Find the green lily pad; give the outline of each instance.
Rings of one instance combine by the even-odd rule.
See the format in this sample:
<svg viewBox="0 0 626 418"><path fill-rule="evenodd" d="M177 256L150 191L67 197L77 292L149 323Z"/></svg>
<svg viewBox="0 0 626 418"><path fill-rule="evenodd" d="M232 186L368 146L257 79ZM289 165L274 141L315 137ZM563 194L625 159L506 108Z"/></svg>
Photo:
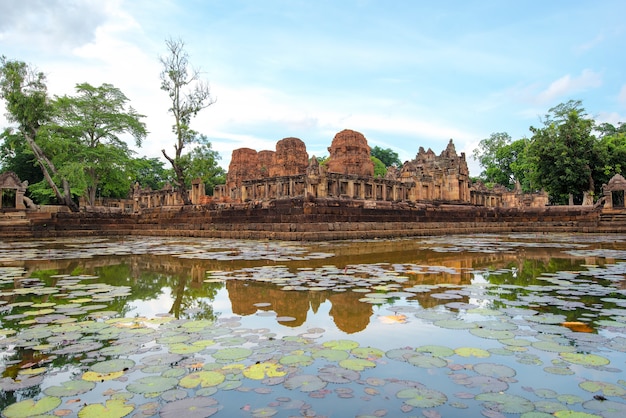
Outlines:
<svg viewBox="0 0 626 418"><path fill-rule="evenodd" d="M484 403L487 408L491 409L495 409L503 413L520 414L533 411L535 408L533 403L529 400L523 397L510 394L493 392L495 393L483 393L476 396L475 399Z"/></svg>
<svg viewBox="0 0 626 418"><path fill-rule="evenodd" d="M454 350L457 355L464 357L473 357L484 358L491 357L489 351L480 348L472 347L461 347Z"/></svg>
<svg viewBox="0 0 626 418"><path fill-rule="evenodd" d="M198 345L180 343L176 343L168 346L169 353L177 354L181 354L183 355L196 353L202 351L205 347Z"/></svg>
<svg viewBox="0 0 626 418"><path fill-rule="evenodd" d="M445 359L438 357L431 356L425 355L417 354L407 358L407 361L411 364L418 367L425 368L436 368L445 367L449 364Z"/></svg>
<svg viewBox="0 0 626 418"><path fill-rule="evenodd" d="M342 350L349 351L359 346L359 343L354 341L348 340L333 340L323 343L324 347L337 350Z"/></svg>
<svg viewBox="0 0 626 418"><path fill-rule="evenodd" d="M261 380L267 377L280 377L286 375L287 373L279 369L283 367L277 364L268 362L258 363L250 366L243 370L243 375L250 379L257 380Z"/></svg>
<svg viewBox="0 0 626 418"><path fill-rule="evenodd" d="M313 363L314 359L310 356L302 354L290 354L292 355L287 355L280 358L279 362L283 365L288 366L299 366L304 367L309 365Z"/></svg>
<svg viewBox="0 0 626 418"><path fill-rule="evenodd" d="M558 355L564 360L571 363L586 366L602 366L606 365L610 363L609 359L598 355L593 354L571 353L567 352L563 352Z"/></svg>
<svg viewBox="0 0 626 418"><path fill-rule="evenodd" d="M128 359L113 359L93 364L90 368L92 371L103 374L108 373L123 371L125 371L135 366L135 361Z"/></svg>
<svg viewBox="0 0 626 418"><path fill-rule="evenodd" d="M187 398L166 403L159 411L160 417L165 418L178 418L183 417L188 418L200 418L212 416L220 410L218 403L214 398L201 396L194 396L196 397Z"/></svg>
<svg viewBox="0 0 626 418"><path fill-rule="evenodd" d="M622 396L626 395L626 389L620 386L611 383L605 382L587 380L579 383L579 387L587 391L592 393L599 392L606 396Z"/></svg>
<svg viewBox="0 0 626 418"><path fill-rule="evenodd" d="M253 354L253 351L250 349L242 347L230 347L228 348L223 348L212 354L215 359L219 361L240 361L248 357Z"/></svg>
<svg viewBox="0 0 626 418"><path fill-rule="evenodd" d="M458 330L465 330L469 329L470 330L476 328L476 324L469 322L461 320L453 319L444 319L433 322L435 323L433 324L442 328Z"/></svg>
<svg viewBox="0 0 626 418"><path fill-rule="evenodd" d="M344 368L340 367L325 367L319 371L318 376L323 380L330 383L335 383L339 384L348 383L356 380L360 378L360 374L356 371L352 370L348 370Z"/></svg>
<svg viewBox="0 0 626 418"><path fill-rule="evenodd" d="M337 362L348 358L351 355L346 351L331 349L322 349L312 353L312 356L314 359L321 358L331 361Z"/></svg>
<svg viewBox="0 0 626 418"><path fill-rule="evenodd" d="M81 378L86 381L95 382L99 382L116 379L123 376L124 372L120 371L108 373L100 373L93 371L88 371L83 374Z"/></svg>
<svg viewBox="0 0 626 418"><path fill-rule="evenodd" d="M178 384L178 379L170 377L154 376L148 376L139 379L126 386L126 389L130 392L140 394L161 393L173 388Z"/></svg>
<svg viewBox="0 0 626 418"><path fill-rule="evenodd" d="M557 411L552 415L558 418L601 418L604 416L594 414L590 414L585 412L579 411L563 410L561 411ZM620 415L615 417L618 418L622 416Z"/></svg>
<svg viewBox="0 0 626 418"><path fill-rule="evenodd" d="M422 408L433 408L444 404L447 400L447 396L443 393L436 390L425 388L407 388L399 391L396 395L397 398L402 399L405 404L415 407Z"/></svg>
<svg viewBox="0 0 626 418"><path fill-rule="evenodd" d="M502 364L486 363L478 363L473 366L473 370L481 375L499 378L503 377L508 378L514 377L516 375L516 371L510 367Z"/></svg>
<svg viewBox="0 0 626 418"><path fill-rule="evenodd" d="M378 359L384 356L385 352L379 349L370 347L356 347L349 352L356 357L364 359Z"/></svg>
<svg viewBox="0 0 626 418"><path fill-rule="evenodd" d="M58 386L51 386L45 389L44 392L47 396L64 397L75 396L80 394L85 393L95 388L96 384L92 381L80 380L71 380L69 381L63 382Z"/></svg>
<svg viewBox="0 0 626 418"><path fill-rule="evenodd" d="M129 414L135 409L134 405L126 404L125 400L108 399L103 406L99 403L86 405L78 412L78 418L122 418Z"/></svg>
<svg viewBox="0 0 626 418"><path fill-rule="evenodd" d="M445 346L435 345L422 345L424 346L417 347L414 351L421 353L428 353L436 357L448 357L454 355L455 351L450 348Z"/></svg>
<svg viewBox="0 0 626 418"><path fill-rule="evenodd" d="M2 415L7 418L16 418L29 417L46 414L48 412L58 407L62 402L59 397L51 396L46 396L37 401L30 399L28 399L14 403L8 406L2 411Z"/></svg>
<svg viewBox="0 0 626 418"><path fill-rule="evenodd" d="M596 399L587 401L582 404L584 408L594 411L598 411L601 417L606 418L620 418L626 416L626 404L609 400L594 400Z"/></svg>
<svg viewBox="0 0 626 418"><path fill-rule="evenodd" d="M203 370L201 371L194 372L182 378L179 383L180 386L186 388L190 389L195 388L199 386L203 388L216 386L220 384L225 380L225 375L219 372Z"/></svg>
<svg viewBox="0 0 626 418"><path fill-rule="evenodd" d="M377 364L369 360L363 359L346 359L339 362L339 365L344 368L350 370L361 371L367 368L373 368Z"/></svg>
<svg viewBox="0 0 626 418"><path fill-rule="evenodd" d="M313 375L304 374L302 375L296 375L285 380L284 387L291 390L296 389L306 393L316 391L322 389L326 387L327 383L317 376Z"/></svg>

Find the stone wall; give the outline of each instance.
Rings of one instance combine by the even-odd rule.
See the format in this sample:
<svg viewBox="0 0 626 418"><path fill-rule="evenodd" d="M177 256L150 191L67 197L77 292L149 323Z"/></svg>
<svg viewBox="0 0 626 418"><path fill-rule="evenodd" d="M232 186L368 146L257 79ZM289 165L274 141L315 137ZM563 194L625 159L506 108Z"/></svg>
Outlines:
<svg viewBox="0 0 626 418"><path fill-rule="evenodd" d="M626 223L601 223L598 208L578 206L559 206L540 208L493 208L464 205L411 205L389 202L371 202L341 199L318 199L311 201L300 199L285 199L259 203L217 204L199 206L163 207L147 210L140 214L84 213L55 213L39 219L30 219L30 225L18 231L0 228L0 237L35 237L111 235L193 236L223 238L298 240L318 241L323 240L403 237L452 234L533 232L538 233L580 232L626 232Z"/></svg>

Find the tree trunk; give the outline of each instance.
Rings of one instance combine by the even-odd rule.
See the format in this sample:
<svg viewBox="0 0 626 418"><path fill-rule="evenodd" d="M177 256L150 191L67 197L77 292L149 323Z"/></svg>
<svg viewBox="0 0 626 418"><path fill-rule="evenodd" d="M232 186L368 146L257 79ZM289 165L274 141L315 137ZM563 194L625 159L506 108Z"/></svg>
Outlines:
<svg viewBox="0 0 626 418"><path fill-rule="evenodd" d="M575 205L574 204L574 197L572 193L569 193L569 199L568 204L571 206Z"/></svg>
<svg viewBox="0 0 626 418"><path fill-rule="evenodd" d="M71 198L71 193L69 184L66 179L63 179L63 192L62 194L57 185L55 184L49 171L52 171L52 174L58 174L53 164L45 155L34 139L25 133L24 137L32 150L46 180L49 185L53 190L58 201L66 205L73 212L78 212L79 210L78 206Z"/></svg>
<svg viewBox="0 0 626 418"><path fill-rule="evenodd" d="M173 168L176 175L176 180L179 194L184 205L191 205L192 203L187 192L184 174L181 167L177 164L175 160L168 156L164 149L162 152L165 157L171 164Z"/></svg>

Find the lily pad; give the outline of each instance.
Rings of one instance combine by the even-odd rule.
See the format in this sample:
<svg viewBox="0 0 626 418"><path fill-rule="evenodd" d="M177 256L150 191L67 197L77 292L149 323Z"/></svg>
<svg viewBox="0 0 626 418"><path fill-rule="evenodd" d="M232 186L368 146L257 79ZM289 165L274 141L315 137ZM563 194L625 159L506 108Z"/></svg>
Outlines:
<svg viewBox="0 0 626 418"><path fill-rule="evenodd" d="M190 389L195 388L199 386L203 388L216 386L220 384L225 380L225 375L219 372L213 371L201 370L203 371L194 372L182 378L179 383L181 387Z"/></svg>
<svg viewBox="0 0 626 418"><path fill-rule="evenodd" d="M443 393L436 390L425 388L407 388L399 391L396 395L397 398L402 399L405 404L415 407L422 408L433 408L444 404L447 400L447 396Z"/></svg>
<svg viewBox="0 0 626 418"><path fill-rule="evenodd" d="M303 392L307 393L315 391L322 389L326 387L327 383L317 376L313 375L304 374L300 375L296 375L285 380L284 387L291 390L298 389Z"/></svg>
<svg viewBox="0 0 626 418"><path fill-rule="evenodd" d="M100 373L93 371L88 371L82 374L82 380L93 382L99 382L116 379L124 375L124 372L122 371L107 373Z"/></svg>
<svg viewBox="0 0 626 418"><path fill-rule="evenodd" d="M355 341L349 340L332 340L324 343L323 344L324 347L337 350L344 350L348 351L353 349L359 346L359 343Z"/></svg>
<svg viewBox="0 0 626 418"><path fill-rule="evenodd" d="M484 358L491 357L489 351L480 348L472 347L461 347L454 350L457 355L464 357L473 357Z"/></svg>
<svg viewBox="0 0 626 418"><path fill-rule="evenodd" d="M219 411L218 401L214 398L201 396L197 396L188 398L166 403L160 410L159 413L162 418L177 418L184 417L197 418L210 417Z"/></svg>
<svg viewBox="0 0 626 418"><path fill-rule="evenodd" d="M592 393L599 392L606 396L622 396L626 395L626 390L621 386L606 382L596 381L587 380L579 383L579 387L587 391Z"/></svg>
<svg viewBox="0 0 626 418"><path fill-rule="evenodd" d="M435 345L424 345L416 348L415 351L421 353L428 353L436 357L448 357L454 355L455 351L450 348L445 346Z"/></svg>
<svg viewBox="0 0 626 418"><path fill-rule="evenodd" d="M223 348L212 354L215 359L219 361L240 361L248 357L253 354L253 351L250 349L242 347L230 347L228 348Z"/></svg>
<svg viewBox="0 0 626 418"><path fill-rule="evenodd" d="M594 354L572 353L566 352L558 354L562 359L568 362L585 366L602 366L606 365L610 363L609 359L599 355Z"/></svg>
<svg viewBox="0 0 626 418"><path fill-rule="evenodd" d="M418 367L425 368L436 368L445 367L449 364L445 359L438 357L431 356L425 355L417 354L407 358L407 361L411 364Z"/></svg>
<svg viewBox="0 0 626 418"><path fill-rule="evenodd" d="M351 354L359 358L372 360L373 359L378 359L384 356L385 352L379 349L370 347L356 347L350 351Z"/></svg>
<svg viewBox="0 0 626 418"><path fill-rule="evenodd" d="M484 403L487 408L496 410L503 413L520 414L533 411L535 408L533 403L529 400L523 397L505 393L495 392L493 393L483 393L476 396L475 399Z"/></svg>
<svg viewBox="0 0 626 418"><path fill-rule="evenodd" d="M164 392L175 387L178 383L178 379L170 377L154 376L149 376L138 379L126 386L127 390L132 393L144 394L159 393Z"/></svg>
<svg viewBox="0 0 626 418"><path fill-rule="evenodd" d="M369 360L363 359L346 359L339 362L339 365L344 368L350 370L361 371L367 368L373 368L377 364Z"/></svg>
<svg viewBox="0 0 626 418"><path fill-rule="evenodd" d="M318 376L323 380L330 383L339 383L337 384L348 383L354 381L360 378L360 374L356 371L352 370L348 370L342 367L325 367L319 371Z"/></svg>
<svg viewBox="0 0 626 418"><path fill-rule="evenodd" d="M126 404L125 400L108 399L104 405L99 403L86 405L78 412L78 418L121 418L131 413L136 408L131 404Z"/></svg>
<svg viewBox="0 0 626 418"><path fill-rule="evenodd" d="M265 362L252 365L243 370L243 375L250 379L257 380L261 380L267 377L278 377L285 376L287 373L281 370L283 367L277 364L268 362Z"/></svg>
<svg viewBox="0 0 626 418"><path fill-rule="evenodd" d="M85 393L95 388L96 384L92 381L80 380L71 380L69 381L63 382L58 386L51 386L45 389L44 392L47 396L64 397L75 396L80 394Z"/></svg>
<svg viewBox="0 0 626 418"><path fill-rule="evenodd" d="M315 359L319 358L323 358L329 361L337 362L348 358L351 355L346 351L331 349L322 349L312 353L312 357Z"/></svg>
<svg viewBox="0 0 626 418"><path fill-rule="evenodd" d="M508 366L502 364L488 363L478 363L473 366L473 370L482 375L487 376L499 378L510 378L516 376L516 371L512 368Z"/></svg>
<svg viewBox="0 0 626 418"><path fill-rule="evenodd" d="M109 360L93 364L90 368L92 371L103 374L117 372L121 371L125 371L135 366L135 361L128 359L115 359L113 360Z"/></svg>
<svg viewBox="0 0 626 418"><path fill-rule="evenodd" d="M7 418L16 418L29 417L46 414L48 412L58 407L62 402L59 397L51 396L46 396L37 401L30 399L23 400L12 404L8 406L2 411L2 415Z"/></svg>

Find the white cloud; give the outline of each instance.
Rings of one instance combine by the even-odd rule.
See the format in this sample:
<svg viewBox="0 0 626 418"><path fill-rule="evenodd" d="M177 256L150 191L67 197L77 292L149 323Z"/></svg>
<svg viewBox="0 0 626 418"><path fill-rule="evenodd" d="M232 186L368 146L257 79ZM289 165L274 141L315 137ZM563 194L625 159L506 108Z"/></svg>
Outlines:
<svg viewBox="0 0 626 418"><path fill-rule="evenodd" d="M536 96L536 100L540 103L545 104L550 103L558 99L567 95L584 91L590 88L595 88L602 85L602 78L600 74L588 69L584 69L579 77L573 77L569 74L568 74L556 80L550 84L548 88L541 92Z"/></svg>

